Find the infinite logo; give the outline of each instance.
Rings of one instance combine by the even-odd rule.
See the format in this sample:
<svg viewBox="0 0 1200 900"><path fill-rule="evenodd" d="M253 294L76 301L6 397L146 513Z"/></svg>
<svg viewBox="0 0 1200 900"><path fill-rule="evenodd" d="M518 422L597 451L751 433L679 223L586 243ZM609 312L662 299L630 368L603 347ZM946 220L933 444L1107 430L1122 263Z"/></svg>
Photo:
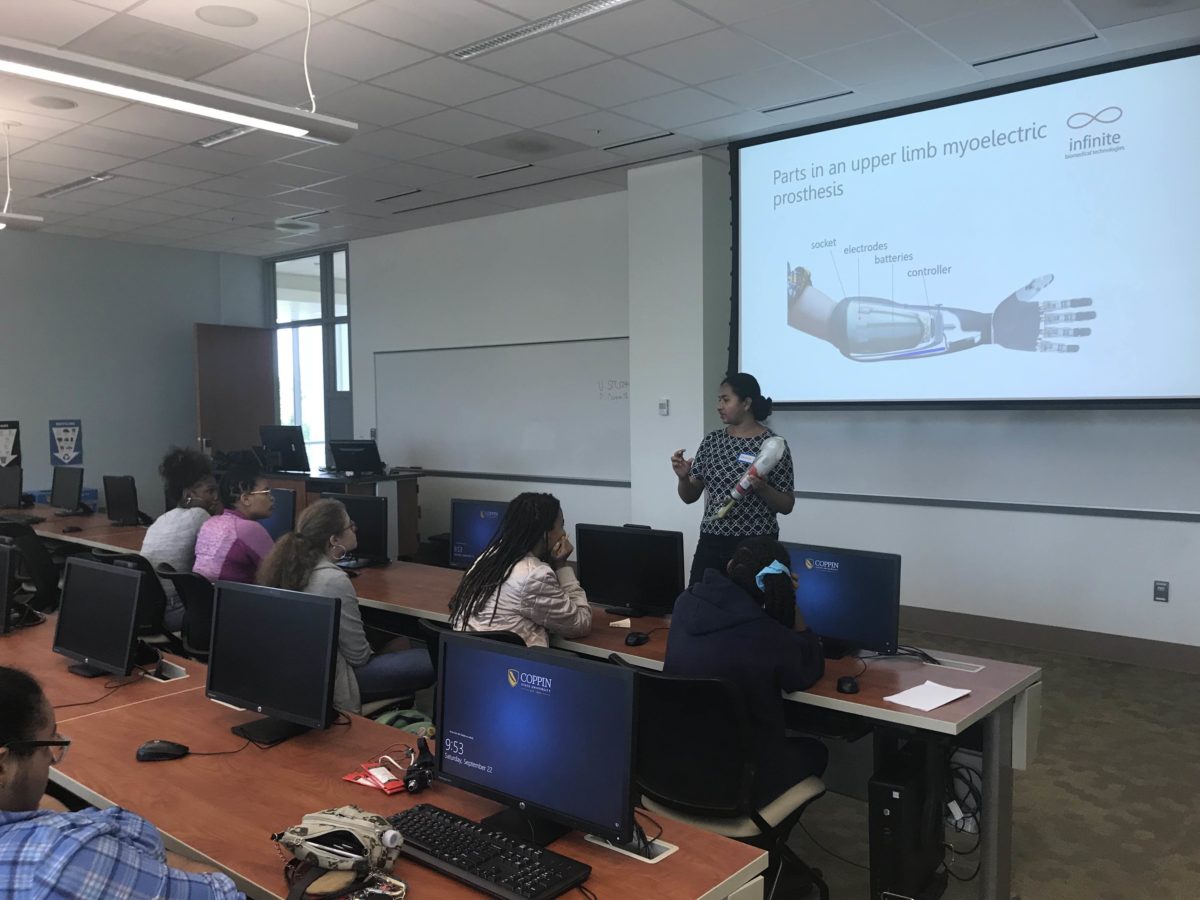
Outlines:
<svg viewBox="0 0 1200 900"><path fill-rule="evenodd" d="M805 568L810 570L814 568L814 561L810 558L805 558Z"/></svg>
<svg viewBox="0 0 1200 900"><path fill-rule="evenodd" d="M510 668L506 672L507 681L510 687L515 688L519 686L527 690L531 690L541 693L548 693L552 688L552 679L544 676L531 674Z"/></svg>
<svg viewBox="0 0 1200 900"><path fill-rule="evenodd" d="M518 672L514 669L507 669L507 680L510 687L516 687L518 683Z"/></svg>
<svg viewBox="0 0 1200 900"><path fill-rule="evenodd" d="M1084 112L1078 112L1068 117L1066 124L1073 129L1081 129L1097 122L1104 124L1112 124L1120 120L1124 112L1119 106L1109 106L1092 115Z"/></svg>

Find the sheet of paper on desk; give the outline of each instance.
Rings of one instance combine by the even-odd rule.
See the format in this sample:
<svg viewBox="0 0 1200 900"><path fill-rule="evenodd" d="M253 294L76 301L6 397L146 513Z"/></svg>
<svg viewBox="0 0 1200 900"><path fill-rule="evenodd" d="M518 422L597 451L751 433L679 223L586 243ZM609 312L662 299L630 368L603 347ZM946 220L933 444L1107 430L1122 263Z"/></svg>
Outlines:
<svg viewBox="0 0 1200 900"><path fill-rule="evenodd" d="M932 681L926 681L925 683L882 699L928 712L969 694L970 689L954 688L938 684Z"/></svg>

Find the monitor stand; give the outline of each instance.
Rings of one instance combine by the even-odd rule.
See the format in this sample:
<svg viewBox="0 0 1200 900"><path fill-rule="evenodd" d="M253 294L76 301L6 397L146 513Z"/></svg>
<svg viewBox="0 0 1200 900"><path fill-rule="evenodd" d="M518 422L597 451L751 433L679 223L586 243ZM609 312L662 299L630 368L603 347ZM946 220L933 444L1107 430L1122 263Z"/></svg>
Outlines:
<svg viewBox="0 0 1200 900"><path fill-rule="evenodd" d="M532 814L512 806L508 806L493 815L481 820L480 824L501 832L520 841L544 847L568 833L573 829L546 818Z"/></svg>
<svg viewBox="0 0 1200 900"><path fill-rule="evenodd" d="M263 717L232 727L231 732L236 735L250 740L260 746L269 747L312 730L307 726L299 725L279 719L268 717Z"/></svg>
<svg viewBox="0 0 1200 900"><path fill-rule="evenodd" d="M641 618L647 614L639 607L626 607L610 606L606 608L606 612L611 615L632 618Z"/></svg>
<svg viewBox="0 0 1200 900"><path fill-rule="evenodd" d="M844 642L826 638L822 638L821 641L824 657L827 659L841 659L854 652L858 649L849 644Z"/></svg>
<svg viewBox="0 0 1200 900"><path fill-rule="evenodd" d="M111 674L105 670L94 667L86 663L81 662L68 666L67 671L79 676L89 679Z"/></svg>
<svg viewBox="0 0 1200 900"><path fill-rule="evenodd" d="M57 517L86 516L94 514L94 510L86 504L81 504L73 509L60 509L55 511L54 514Z"/></svg>

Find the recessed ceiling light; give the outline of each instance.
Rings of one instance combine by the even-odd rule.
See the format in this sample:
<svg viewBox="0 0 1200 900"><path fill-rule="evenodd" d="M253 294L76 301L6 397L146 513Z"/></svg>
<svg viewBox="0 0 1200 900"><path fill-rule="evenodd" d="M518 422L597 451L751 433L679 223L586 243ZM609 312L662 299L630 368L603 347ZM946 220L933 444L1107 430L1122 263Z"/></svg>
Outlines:
<svg viewBox="0 0 1200 900"><path fill-rule="evenodd" d="M30 99L30 104L41 108L57 110L63 110L78 108L78 103L72 100L66 98L46 95L35 97Z"/></svg>
<svg viewBox="0 0 1200 900"><path fill-rule="evenodd" d="M259 20L258 16L251 11L237 7L225 5L207 5L196 9L195 16L202 21L213 26L236 28L254 26Z"/></svg>

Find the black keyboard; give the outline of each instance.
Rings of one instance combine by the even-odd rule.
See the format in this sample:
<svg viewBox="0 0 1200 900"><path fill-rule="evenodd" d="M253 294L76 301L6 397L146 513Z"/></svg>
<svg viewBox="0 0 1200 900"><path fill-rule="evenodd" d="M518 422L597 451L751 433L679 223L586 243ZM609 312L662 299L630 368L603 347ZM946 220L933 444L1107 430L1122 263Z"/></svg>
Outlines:
<svg viewBox="0 0 1200 900"><path fill-rule="evenodd" d="M31 514L5 511L0 513L0 521L18 524L34 525L42 523L46 520L44 517Z"/></svg>
<svg viewBox="0 0 1200 900"><path fill-rule="evenodd" d="M501 900L552 900L582 883L590 876L590 866L532 844L526 843L430 804L421 804L390 817L391 825L405 837L400 850L401 855L419 862Z"/></svg>

